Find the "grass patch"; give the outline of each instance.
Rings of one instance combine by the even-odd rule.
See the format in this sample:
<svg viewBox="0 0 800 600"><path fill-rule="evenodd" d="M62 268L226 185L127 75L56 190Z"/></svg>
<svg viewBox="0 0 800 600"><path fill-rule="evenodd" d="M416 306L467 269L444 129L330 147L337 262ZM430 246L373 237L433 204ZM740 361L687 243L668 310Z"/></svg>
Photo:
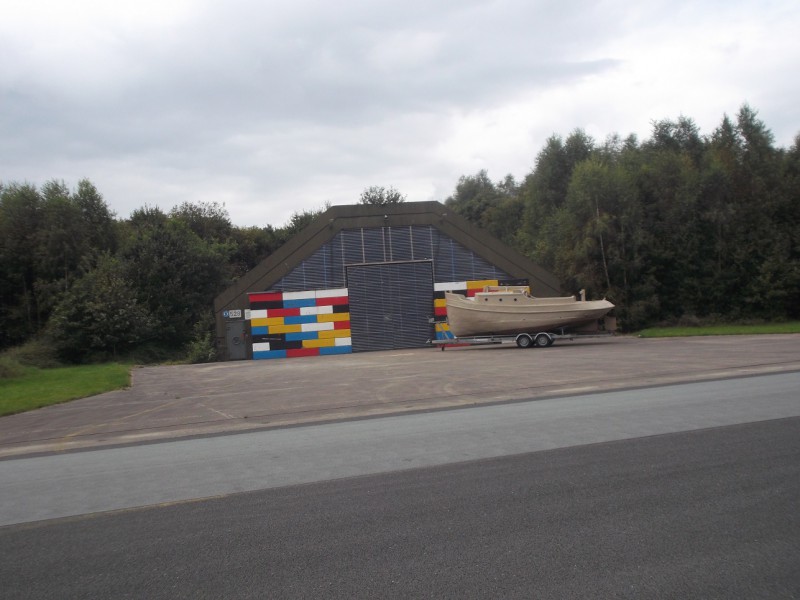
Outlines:
<svg viewBox="0 0 800 600"><path fill-rule="evenodd" d="M115 363L91 365L45 369L33 367L23 367L22 372L10 378L0 379L0 416L16 413L123 388L129 386L131 365Z"/></svg>
<svg viewBox="0 0 800 600"><path fill-rule="evenodd" d="M645 338L674 337L728 335L788 334L793 333L800 333L800 322L789 322L785 323L745 324L740 325L732 324L705 326L678 327L649 328L639 332L639 336Z"/></svg>

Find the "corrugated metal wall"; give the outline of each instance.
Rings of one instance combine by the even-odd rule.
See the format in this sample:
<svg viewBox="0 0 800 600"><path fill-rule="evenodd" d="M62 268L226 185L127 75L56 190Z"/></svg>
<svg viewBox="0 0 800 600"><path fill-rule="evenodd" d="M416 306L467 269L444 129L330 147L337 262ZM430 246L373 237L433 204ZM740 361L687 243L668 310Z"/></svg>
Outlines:
<svg viewBox="0 0 800 600"><path fill-rule="evenodd" d="M402 227L363 228L341 231L329 242L320 247L312 256L305 260L288 275L274 284L273 289L283 291L297 291L341 287L346 287L347 267L352 265L391 262L432 261L434 282L452 281L509 279L509 275L431 226L408 226Z"/></svg>
<svg viewBox="0 0 800 600"><path fill-rule="evenodd" d="M349 266L347 270L353 351L363 351L421 347L432 337L433 327L430 321L433 316L433 289L432 262L426 261Z"/></svg>
<svg viewBox="0 0 800 600"><path fill-rule="evenodd" d="M274 285L271 291L275 293L305 293L313 298L313 290L348 289L350 342L353 352L416 347L421 347L434 336L434 284L445 282L472 282L508 280L510 276L432 226L387 227L343 230ZM267 333L267 316L257 313L260 320L253 319L253 358L290 357L310 354L323 342L308 339L310 332L292 330L319 326L312 324L268 320L271 327ZM342 352L344 348L321 349L319 353Z"/></svg>

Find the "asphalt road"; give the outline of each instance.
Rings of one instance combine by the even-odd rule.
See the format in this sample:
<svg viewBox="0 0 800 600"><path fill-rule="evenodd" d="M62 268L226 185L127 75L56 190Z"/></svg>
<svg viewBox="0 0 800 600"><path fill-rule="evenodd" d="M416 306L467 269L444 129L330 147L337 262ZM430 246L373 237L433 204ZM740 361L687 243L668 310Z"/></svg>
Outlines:
<svg viewBox="0 0 800 600"><path fill-rule="evenodd" d="M2 598L203 598L504 597L508 598L641 597L800 598L800 372L443 411L0 461L0 573Z"/></svg>
<svg viewBox="0 0 800 600"><path fill-rule="evenodd" d="M290 485L517 454L527 452L800 415L800 372L782 374L502 404L300 427L50 455L0 461L0 525L18 523Z"/></svg>
<svg viewBox="0 0 800 600"><path fill-rule="evenodd" d="M800 418L791 418L547 451L239 494L222 498L0 528L0 579L3 598L577 598L797 598L800 593Z"/></svg>

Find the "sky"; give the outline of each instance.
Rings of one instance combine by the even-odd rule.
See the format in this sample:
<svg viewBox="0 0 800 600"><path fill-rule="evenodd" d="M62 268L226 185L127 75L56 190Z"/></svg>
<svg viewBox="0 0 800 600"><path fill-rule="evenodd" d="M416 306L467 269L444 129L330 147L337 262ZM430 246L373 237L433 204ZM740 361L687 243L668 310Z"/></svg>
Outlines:
<svg viewBox="0 0 800 600"><path fill-rule="evenodd" d="M733 118L744 103L749 104L774 135L776 147L790 148L800 131L800 3L796 0L393 0L0 0L0 183L29 183L39 186L55 178L74 189L81 178L91 180L119 219L146 205L167 211L184 202L224 204L235 226L283 226L295 212L357 202L362 191L371 186L395 187L410 201L444 200L453 193L460 177L485 169L495 182L510 174L520 181L530 172L548 137L582 129L601 144L611 134L649 138L654 120L692 118L704 134L711 134L726 114Z"/></svg>

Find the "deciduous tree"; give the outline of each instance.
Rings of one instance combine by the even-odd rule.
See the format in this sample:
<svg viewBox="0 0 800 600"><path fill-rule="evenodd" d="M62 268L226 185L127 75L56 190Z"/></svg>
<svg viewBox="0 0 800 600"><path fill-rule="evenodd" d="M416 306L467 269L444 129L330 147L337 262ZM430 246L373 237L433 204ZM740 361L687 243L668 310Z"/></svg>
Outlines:
<svg viewBox="0 0 800 600"><path fill-rule="evenodd" d="M401 203L405 201L407 197L392 187L386 188L382 186L370 186L361 193L359 201L360 204L375 205L388 205Z"/></svg>
<svg viewBox="0 0 800 600"><path fill-rule="evenodd" d="M154 335L156 324L146 307L138 301L136 291L124 275L121 262L107 253L100 258L96 267L77 280L59 302L49 322L48 333L52 338L61 357L69 362L84 362L88 360L115 358L121 353L127 352Z"/></svg>

